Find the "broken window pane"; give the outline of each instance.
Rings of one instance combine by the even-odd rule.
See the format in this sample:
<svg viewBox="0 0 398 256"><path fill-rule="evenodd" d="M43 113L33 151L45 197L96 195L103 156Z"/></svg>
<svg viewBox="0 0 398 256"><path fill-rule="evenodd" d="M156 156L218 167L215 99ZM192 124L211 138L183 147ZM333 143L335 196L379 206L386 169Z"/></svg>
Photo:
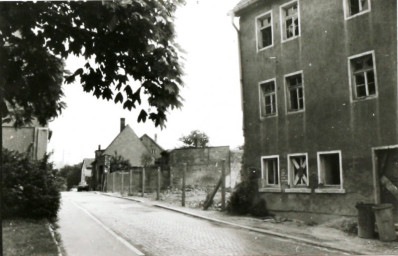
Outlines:
<svg viewBox="0 0 398 256"><path fill-rule="evenodd" d="M273 80L272 82L268 82L263 84L261 84L261 89L263 94L264 100L263 98L264 101L261 112L265 112L261 114L264 115L262 116L267 115L275 114L276 112L276 99L275 84Z"/></svg>
<svg viewBox="0 0 398 256"><path fill-rule="evenodd" d="M369 95L374 95L376 94L376 90L374 78L374 74L373 71L369 71L368 73L367 71L367 75L368 89Z"/></svg>
<svg viewBox="0 0 398 256"><path fill-rule="evenodd" d="M272 45L272 31L271 27L269 27L262 29L261 32L262 41L261 48L263 48L267 46Z"/></svg>
<svg viewBox="0 0 398 256"><path fill-rule="evenodd" d="M349 0L350 2L350 15L354 15L360 12L360 3L359 1L361 0Z"/></svg>
<svg viewBox="0 0 398 256"><path fill-rule="evenodd" d="M324 185L339 185L341 184L340 173L340 157L338 153L333 153L331 154L324 154L320 155L321 167L321 169Z"/></svg>
<svg viewBox="0 0 398 256"><path fill-rule="evenodd" d="M358 73L360 74L355 74L355 80L356 86L360 86L365 85L365 80L364 73Z"/></svg>
<svg viewBox="0 0 398 256"><path fill-rule="evenodd" d="M289 110L294 111L300 110L304 108L304 98L303 94L304 94L302 83L302 78L301 74L300 74L289 77L287 77L286 80L289 89L289 93L288 97L289 101Z"/></svg>
<svg viewBox="0 0 398 256"><path fill-rule="evenodd" d="M292 89L294 90L290 90L290 110L298 110L299 108L298 102L297 99L297 95L298 97L296 89Z"/></svg>
<svg viewBox="0 0 398 256"><path fill-rule="evenodd" d="M368 10L369 8L369 0L348 0L349 2L350 15L354 15Z"/></svg>
<svg viewBox="0 0 398 256"><path fill-rule="evenodd" d="M368 0L362 0L360 1L361 5L361 11L365 11L368 10L369 6L368 4Z"/></svg>
<svg viewBox="0 0 398 256"><path fill-rule="evenodd" d="M288 19L287 21L286 19L286 38L290 38L294 36L293 32L294 30L292 19Z"/></svg>
<svg viewBox="0 0 398 256"><path fill-rule="evenodd" d="M299 35L299 26L298 11L298 7L297 3L294 3L294 4L290 6L283 9L283 11L282 15L284 15L284 32L283 30L284 39L287 39L292 38Z"/></svg>
<svg viewBox="0 0 398 256"><path fill-rule="evenodd" d="M367 95L366 90L366 86L364 85L360 86L357 86L357 96L358 98L362 97L366 97Z"/></svg>
<svg viewBox="0 0 398 256"><path fill-rule="evenodd" d="M272 45L272 22L271 17L272 16L268 15L267 16L259 18L258 21L259 30L258 37L258 47L259 49L264 48L268 46Z"/></svg>

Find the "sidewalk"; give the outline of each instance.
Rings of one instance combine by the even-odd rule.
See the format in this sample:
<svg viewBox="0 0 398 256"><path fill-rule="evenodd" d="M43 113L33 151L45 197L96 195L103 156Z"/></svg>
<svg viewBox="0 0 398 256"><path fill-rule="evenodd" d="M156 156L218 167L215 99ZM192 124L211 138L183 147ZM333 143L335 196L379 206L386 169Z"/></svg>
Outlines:
<svg viewBox="0 0 398 256"><path fill-rule="evenodd" d="M363 239L353 235L348 234L336 229L322 226L310 226L294 221L288 221L277 223L251 217L241 216L232 216L223 212L215 211L206 211L199 209L187 208L173 205L145 198L134 196L129 196L121 197L119 193L100 193L109 196L117 197L142 203L151 206L158 207L177 212L219 223L249 230L256 232L277 236L316 246L323 247L351 254L360 255L398 255L398 241L392 242L382 242L376 239Z"/></svg>

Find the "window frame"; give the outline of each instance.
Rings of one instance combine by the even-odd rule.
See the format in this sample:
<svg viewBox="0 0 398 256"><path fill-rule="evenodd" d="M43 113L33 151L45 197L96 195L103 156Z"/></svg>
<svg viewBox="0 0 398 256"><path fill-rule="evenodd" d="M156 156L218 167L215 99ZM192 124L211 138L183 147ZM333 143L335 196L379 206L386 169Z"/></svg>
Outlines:
<svg viewBox="0 0 398 256"><path fill-rule="evenodd" d="M361 11L353 15L350 15L350 5L349 1L351 0L343 0L344 12L344 16L345 20L353 19L354 18L370 12L371 12L371 1L369 0L365 0L368 1L368 9L363 11ZM361 0L357 0L359 1Z"/></svg>
<svg viewBox="0 0 398 256"><path fill-rule="evenodd" d="M280 6L280 18L281 38L281 42L284 43L295 39L300 37L302 33L301 21L300 14L300 9L299 0L293 0L291 1L286 3ZM285 25L286 21L286 17L284 13L284 10L289 7L295 5L293 4L297 4L297 15L299 32L298 35L292 36L294 37L287 38L287 33ZM285 32L286 34L286 39L285 36Z"/></svg>
<svg viewBox="0 0 398 256"><path fill-rule="evenodd" d="M263 51L274 46L274 28L273 15L272 10L270 10L255 17L255 25L256 43L256 48L257 52ZM271 20L271 25L268 27L271 27L271 45L270 45L260 48L260 39L259 41L260 35L262 40L261 29L262 29L259 25L259 23L260 19L266 17L266 16L270 16Z"/></svg>
<svg viewBox="0 0 398 256"><path fill-rule="evenodd" d="M318 177L318 186L320 185L319 184L323 184L323 187L319 187L315 189L315 193L345 193L344 184L343 166L342 163L342 151L340 150L334 150L332 151L323 151L317 152L317 159ZM338 154L339 158L339 166L340 184L338 185L329 185L325 184L323 178L322 180L321 165L321 156L324 155L330 155L332 154Z"/></svg>
<svg viewBox="0 0 398 256"><path fill-rule="evenodd" d="M372 51L368 51L363 53L358 54L348 57L348 71L349 81L350 101L353 102L357 102L367 100L374 99L378 97L378 81L377 76L376 59L375 52L373 49ZM368 55L372 55L373 68L375 88L375 94L366 96L364 97L357 97L356 84L351 62L356 59L363 57ZM368 85L369 84L364 85L367 87Z"/></svg>
<svg viewBox="0 0 398 256"><path fill-rule="evenodd" d="M306 103L305 96L305 91L304 74L302 70L300 71L299 71L291 73L284 75L283 79L284 79L285 98L285 102L286 112L287 115L292 114L305 112L305 101ZM301 76L302 83L301 84L303 96L303 108L301 109L295 110L291 110L290 107L291 102L290 101L290 91L287 82L287 78L290 77L297 75L300 74Z"/></svg>
<svg viewBox="0 0 398 256"><path fill-rule="evenodd" d="M280 188L281 188L280 166L280 162L279 155L269 155L267 156L262 156L261 159L261 179L265 180L265 187L262 189L265 190L269 189L274 190L271 192L281 192ZM266 159L276 159L277 163L278 182L278 184L268 184L268 173L265 172L264 165L264 160L268 160Z"/></svg>
<svg viewBox="0 0 398 256"><path fill-rule="evenodd" d="M278 116L278 106L277 91L277 87L276 78L272 78L258 83L259 93L259 99L260 115L260 119L262 119L274 117ZM264 84L271 83L269 82L273 82L274 84L275 92L274 90L275 100L275 112L271 114L263 113L264 111L265 113L265 93L263 93L262 86Z"/></svg>

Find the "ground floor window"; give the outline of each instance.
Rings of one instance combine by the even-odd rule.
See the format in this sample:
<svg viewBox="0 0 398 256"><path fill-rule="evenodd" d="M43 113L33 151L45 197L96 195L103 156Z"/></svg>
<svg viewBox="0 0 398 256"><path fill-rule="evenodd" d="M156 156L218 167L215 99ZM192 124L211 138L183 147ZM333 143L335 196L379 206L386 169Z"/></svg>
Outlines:
<svg viewBox="0 0 398 256"><path fill-rule="evenodd" d="M341 156L341 151L332 151L330 152L318 152L318 166L319 184L320 186L342 188L342 180L343 174Z"/></svg>
<svg viewBox="0 0 398 256"><path fill-rule="evenodd" d="M289 179L289 183L290 187L308 187L309 185L308 168L308 161L307 154L290 154L292 155L288 155L288 165Z"/></svg>
<svg viewBox="0 0 398 256"><path fill-rule="evenodd" d="M279 186L280 182L279 165L279 157L277 156L270 156L266 157L262 157L262 167L261 165L262 171L262 177L265 181L265 185L270 186Z"/></svg>

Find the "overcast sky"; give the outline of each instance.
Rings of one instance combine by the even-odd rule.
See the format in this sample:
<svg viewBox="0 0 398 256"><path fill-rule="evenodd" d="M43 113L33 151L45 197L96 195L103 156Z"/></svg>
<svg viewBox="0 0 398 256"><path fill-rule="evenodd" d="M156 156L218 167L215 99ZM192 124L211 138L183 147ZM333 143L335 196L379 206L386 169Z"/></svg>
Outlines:
<svg viewBox="0 0 398 256"><path fill-rule="evenodd" d="M64 90L67 107L60 116L48 125L53 132L49 145L48 152L53 151L52 159L58 168L66 164L75 164L80 162L85 158L94 158L94 152L100 144L104 150L119 133L120 120L123 116L139 137L146 133L153 138L157 133L158 143L165 149L171 149L181 146L180 137L188 134L193 130L201 130L210 136L210 146L222 146L229 145L232 149L243 144L241 100L240 95L237 36L231 22L231 18L227 14L239 0L187 0L187 4L178 10L176 23L177 41L186 52L185 56L184 70L185 74L184 79L185 87L180 91L185 103L182 109L170 111L167 117L166 129L155 128L151 120L144 123L137 123L137 111L127 111L122 109L122 105L97 99L90 94L84 92L79 84L64 85ZM73 72L80 60L72 57L67 63L67 68Z"/></svg>

